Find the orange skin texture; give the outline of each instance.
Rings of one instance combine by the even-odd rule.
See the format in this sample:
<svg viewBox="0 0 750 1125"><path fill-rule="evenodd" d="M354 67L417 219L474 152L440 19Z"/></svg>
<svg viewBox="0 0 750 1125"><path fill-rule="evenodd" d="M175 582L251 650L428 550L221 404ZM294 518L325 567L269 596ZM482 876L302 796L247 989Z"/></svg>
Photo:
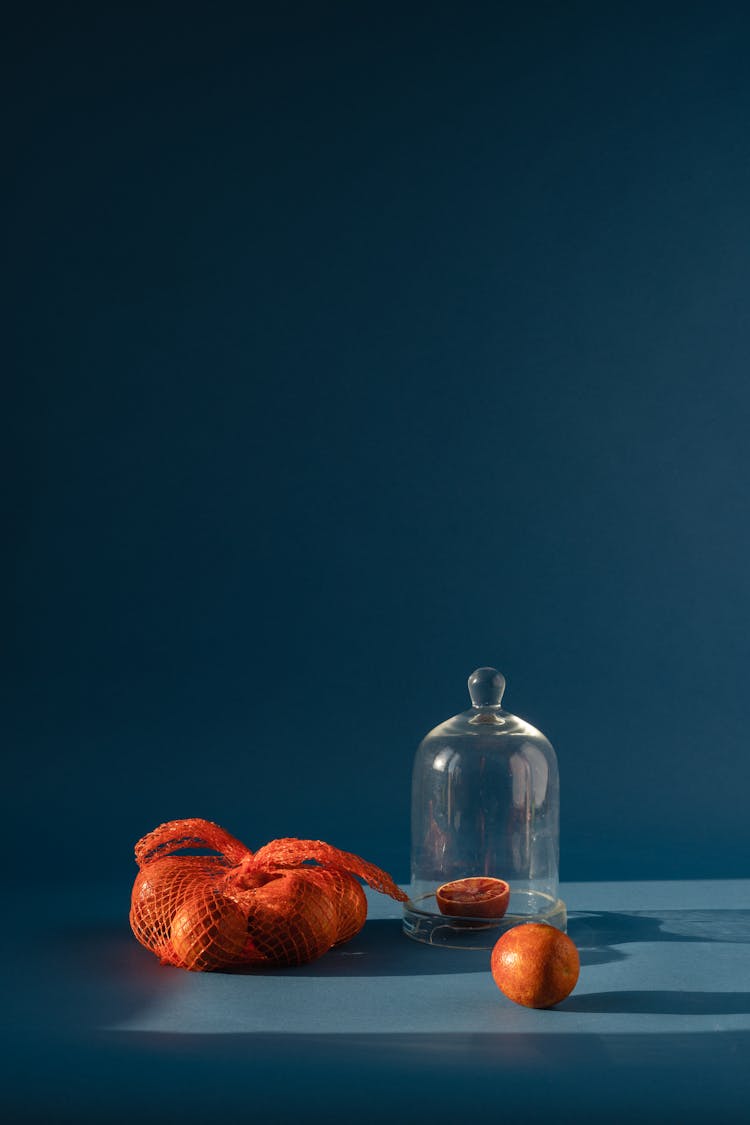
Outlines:
<svg viewBox="0 0 750 1125"><path fill-rule="evenodd" d="M184 903L175 914L171 928L171 945L175 955L175 963L191 971L210 971L229 968L243 962L248 939L246 914L234 901L217 891L212 890L206 895L198 895Z"/></svg>
<svg viewBox="0 0 750 1125"><path fill-rule="evenodd" d="M455 917L500 918L506 913L510 895L510 885L503 880L485 877L470 877L443 884L436 892L436 901L442 914Z"/></svg>
<svg viewBox="0 0 750 1125"><path fill-rule="evenodd" d="M336 927L333 945L340 945L350 940L363 928L367 914L367 902L363 889L359 882L345 871L333 869L315 868L305 868L305 877L312 881L333 899L336 911Z"/></svg>
<svg viewBox="0 0 750 1125"><path fill-rule="evenodd" d="M572 940L565 934L548 924L526 923L509 929L496 943L491 953L491 972L497 987L513 1002L526 1007L542 1009L549 1008L561 1002L573 991L579 978L580 966L578 951Z"/></svg>
<svg viewBox="0 0 750 1125"><path fill-rule="evenodd" d="M307 963L354 936L364 926L368 901L355 875L380 892L402 902L407 898L386 872L358 856L333 847L323 841L286 838L271 841L254 854L243 843L212 822L193 817L161 825L136 843L136 861L140 869L132 890L130 924L136 939L164 963L196 971L231 969L244 965L257 968L291 966ZM219 853L211 855L182 855L174 853L195 848Z"/></svg>
<svg viewBox="0 0 750 1125"><path fill-rule="evenodd" d="M280 967L304 964L316 959L329 950L335 941L337 930L337 915L335 905L325 891L300 871L288 870L280 873L261 886L239 895L238 901L246 911L248 934L253 948L266 965Z"/></svg>
<svg viewBox="0 0 750 1125"><path fill-rule="evenodd" d="M131 927L139 942L158 956L169 958L172 920L180 908L209 880L224 873L226 869L225 861L216 856L169 856L154 861L137 874L132 893L132 903L130 917Z"/></svg>

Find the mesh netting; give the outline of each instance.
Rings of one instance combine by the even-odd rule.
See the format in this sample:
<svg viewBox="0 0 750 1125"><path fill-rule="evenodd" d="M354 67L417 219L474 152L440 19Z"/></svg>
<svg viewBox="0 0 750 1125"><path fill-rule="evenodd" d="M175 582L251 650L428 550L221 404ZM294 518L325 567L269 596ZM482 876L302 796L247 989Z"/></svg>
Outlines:
<svg viewBox="0 0 750 1125"><path fill-rule="evenodd" d="M138 841L135 847L135 857L139 867L181 849L202 847L220 853L231 863L237 863L253 855L246 846L215 823L199 818L190 818L171 821L161 825Z"/></svg>
<svg viewBox="0 0 750 1125"><path fill-rule="evenodd" d="M318 885L336 905L337 925L334 944L339 945L349 940L361 930L365 922L367 913L367 902L363 889L354 877L345 871L333 868L329 869L306 867L304 871L305 879Z"/></svg>
<svg viewBox="0 0 750 1125"><path fill-rule="evenodd" d="M244 963L254 952L248 942L247 912L243 904L237 902L209 883L204 883L182 905L174 915L170 929L171 951L174 955L174 963L192 970L212 970L229 968Z"/></svg>
<svg viewBox="0 0 750 1125"><path fill-rule="evenodd" d="M265 845L255 855L238 840L217 825L199 818L167 822L140 840L134 852L140 869L132 891L130 921L137 940L166 963L197 971L237 968L242 965L277 967L304 964L354 936L364 925L367 909L365 896L355 874L374 888L402 902L407 897L384 871L355 855L334 848L324 842L284 838ZM174 855L181 850L200 848L213 850L215 855Z"/></svg>
<svg viewBox="0 0 750 1125"><path fill-rule="evenodd" d="M287 871L270 878L269 882L255 890L243 891L239 899L248 910L248 933L255 948L268 964L279 967L303 964L313 960L325 953L336 941L338 926L337 903L319 886L299 872Z"/></svg>
<svg viewBox="0 0 750 1125"><path fill-rule="evenodd" d="M272 867L297 867L309 861L315 861L322 865L341 869L361 877L374 889L403 902L406 898L387 873L374 865L353 854L339 850L322 841L304 840L293 838L283 838L273 841L263 847L255 854L254 861L259 868Z"/></svg>

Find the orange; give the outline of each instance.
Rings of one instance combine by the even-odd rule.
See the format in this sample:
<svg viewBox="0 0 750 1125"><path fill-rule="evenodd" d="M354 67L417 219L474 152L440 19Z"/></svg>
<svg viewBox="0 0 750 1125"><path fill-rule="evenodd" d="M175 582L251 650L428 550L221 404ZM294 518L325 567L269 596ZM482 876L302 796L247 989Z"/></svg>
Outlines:
<svg viewBox="0 0 750 1125"><path fill-rule="evenodd" d="M334 944L340 945L348 941L362 930L367 916L367 899L361 886L353 876L344 870L306 867L304 871L306 879L314 882L325 891L334 904L337 918L337 926Z"/></svg>
<svg viewBox="0 0 750 1125"><path fill-rule="evenodd" d="M245 958L245 948L248 941L247 916L238 904L215 889L209 886L186 901L175 914L171 928L171 943L180 965L192 971L208 971L227 968L242 962Z"/></svg>
<svg viewBox="0 0 750 1125"><path fill-rule="evenodd" d="M578 951L572 940L559 930L547 924L526 923L509 929L496 943L491 954L491 972L497 986L509 999L520 1005L533 1008L549 1008L565 999L573 990L578 980L580 968Z"/></svg>
<svg viewBox="0 0 750 1125"><path fill-rule="evenodd" d="M509 884L501 879L485 877L470 877L443 884L436 892L436 898L441 914L457 917L492 918L501 918L507 910L510 893Z"/></svg>

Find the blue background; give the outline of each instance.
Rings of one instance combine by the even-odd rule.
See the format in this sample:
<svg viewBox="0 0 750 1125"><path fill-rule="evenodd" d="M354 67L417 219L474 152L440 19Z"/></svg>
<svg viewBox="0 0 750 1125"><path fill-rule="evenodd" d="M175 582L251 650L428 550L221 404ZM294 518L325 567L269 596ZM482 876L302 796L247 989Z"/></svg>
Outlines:
<svg viewBox="0 0 750 1125"><path fill-rule="evenodd" d="M425 730L468 705L464 680L476 665L495 664L508 676L507 707L542 728L557 748L562 778L561 874L566 880L746 875L748 580L750 177L748 21L743 5L275 4L208 8L29 5L2 37L9 270L6 274L9 466L6 519L10 642L5 692L7 832L53 877L98 876L130 884L134 840L166 818L198 815L217 820L254 847L277 835L320 836L408 878L410 766Z"/></svg>

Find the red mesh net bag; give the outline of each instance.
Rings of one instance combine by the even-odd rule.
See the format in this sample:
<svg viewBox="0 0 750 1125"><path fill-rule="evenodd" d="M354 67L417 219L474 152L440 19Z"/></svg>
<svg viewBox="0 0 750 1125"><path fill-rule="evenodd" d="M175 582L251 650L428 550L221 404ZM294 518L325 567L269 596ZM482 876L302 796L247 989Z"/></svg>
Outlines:
<svg viewBox="0 0 750 1125"><path fill-rule="evenodd" d="M130 924L138 941L165 963L196 971L226 970L245 965L275 967L305 964L354 936L364 925L367 908L363 889L355 876L365 880L371 887L402 902L407 897L384 871L355 855L336 849L323 842L289 838L272 841L253 854L245 845L216 824L199 818L166 822L136 843L135 854L139 869L131 896ZM187 849L209 849L210 855L175 854Z"/></svg>

